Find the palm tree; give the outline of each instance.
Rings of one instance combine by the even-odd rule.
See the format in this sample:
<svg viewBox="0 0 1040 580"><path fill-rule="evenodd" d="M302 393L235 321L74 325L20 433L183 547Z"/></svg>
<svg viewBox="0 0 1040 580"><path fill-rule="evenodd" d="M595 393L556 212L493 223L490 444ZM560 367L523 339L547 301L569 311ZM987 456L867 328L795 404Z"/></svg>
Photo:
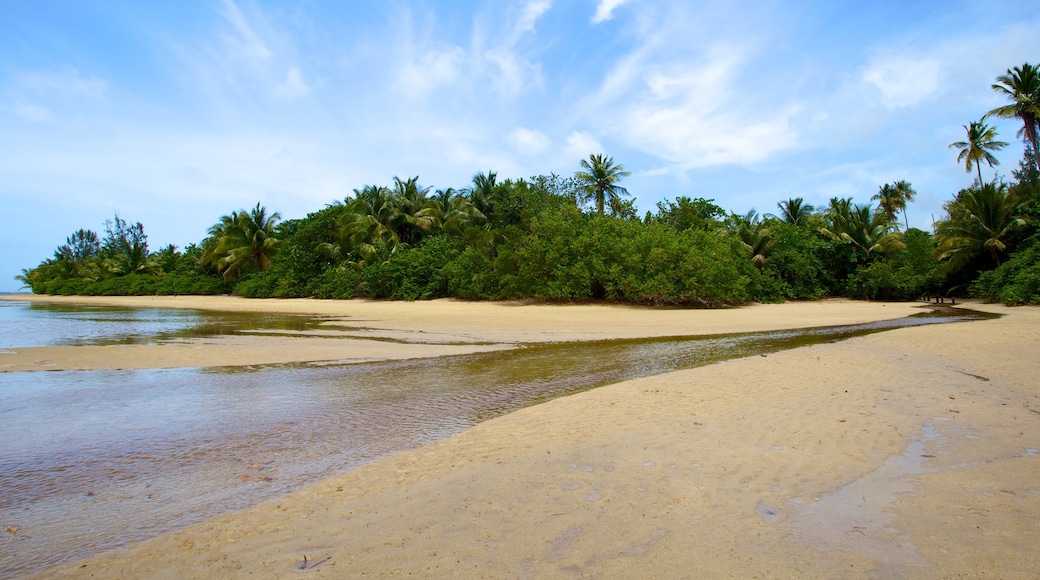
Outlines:
<svg viewBox="0 0 1040 580"><path fill-rule="evenodd" d="M575 174L575 179L583 185L582 202L595 199L597 212L601 217L604 213L605 202L609 198L612 207L620 207L620 195L629 195L628 190L618 185L621 179L630 175L620 164L614 165L612 157L600 154L591 154L588 160L581 160L580 165L588 171L580 171Z"/></svg>
<svg viewBox="0 0 1040 580"><path fill-rule="evenodd" d="M948 217L937 224L936 235L937 244L936 253L939 260L946 262L948 270L956 270L980 256L989 259L996 266L1000 265L1007 250L1006 241L1011 232L1026 223L1017 214L1017 203L1008 192L1006 184L985 183L959 192L956 197L945 204Z"/></svg>
<svg viewBox="0 0 1040 580"><path fill-rule="evenodd" d="M349 200L346 204L347 211L337 219L337 244L322 243L317 246L317 250L335 259L360 258L363 262L370 263L377 259L381 251L395 252L402 243L394 227L397 212L392 191L385 187L370 185L359 190L354 188L354 198Z"/></svg>
<svg viewBox="0 0 1040 580"><path fill-rule="evenodd" d="M461 234L468 225L478 225L485 222L486 218L476 207L468 197L456 194L454 189L450 188L444 190L438 190L433 198L434 218L435 224L444 231L454 235Z"/></svg>
<svg viewBox="0 0 1040 580"><path fill-rule="evenodd" d="M106 235L98 254L103 260L104 267L112 273L118 275L122 275L134 273L142 273L147 269L149 253L147 241L147 236L144 232L141 222L131 224L116 215L113 220L106 221Z"/></svg>
<svg viewBox="0 0 1040 580"><path fill-rule="evenodd" d="M887 254L905 247L901 233L893 230L893 223L883 211L875 211L868 205L853 205L851 198L832 198L826 215L830 223L830 227L820 229L821 233L834 240L852 243L858 257L861 252L864 261L871 262L877 254Z"/></svg>
<svg viewBox="0 0 1040 580"><path fill-rule="evenodd" d="M967 134L967 141L961 141L950 144L949 148L957 148L961 150L956 161L965 163L966 172L970 172L974 164L978 172L979 183L982 184L981 167L981 162L985 161L992 168L1000 163L990 151L998 151L1006 147L1008 143L996 140L996 129L989 127L981 120L977 122L971 122L969 126L963 126Z"/></svg>
<svg viewBox="0 0 1040 580"><path fill-rule="evenodd" d="M414 244L420 240L423 235L430 232L436 224L436 202L428 197L429 188L421 188L418 183L418 176L404 180L394 176L394 187L392 191L394 210L393 226L398 236L403 243Z"/></svg>
<svg viewBox="0 0 1040 580"><path fill-rule="evenodd" d="M903 212L906 229L908 232L909 228L906 207L909 202L913 201L917 193L913 188L910 183L904 180L901 180L894 183L893 185L897 195L901 200L900 204Z"/></svg>
<svg viewBox="0 0 1040 580"><path fill-rule="evenodd" d="M758 213L753 209L746 214L740 215L732 213L729 220L733 227L733 231L751 258L754 265L758 268L762 268L765 264L775 241L773 237L773 228L769 227L760 218Z"/></svg>
<svg viewBox="0 0 1040 580"><path fill-rule="evenodd" d="M494 209L494 194L497 183L497 172L489 171L486 173L476 173L472 178L472 187L465 189L468 196L475 207L484 215L491 219Z"/></svg>
<svg viewBox="0 0 1040 580"><path fill-rule="evenodd" d="M241 276L243 272L249 269L264 271L270 268L280 242L275 236L275 227L280 219L280 214L276 212L268 214L266 208L258 204L249 211L241 210L221 217L219 222L210 228L203 259L204 263L214 263L226 281L235 275Z"/></svg>
<svg viewBox="0 0 1040 580"><path fill-rule="evenodd" d="M895 221L895 217L898 212L903 211L906 224L906 229L909 229L908 222L905 211L907 203L915 197L916 193L908 182L902 180L891 184L886 184L880 187L878 193L872 197L872 201L878 201L878 207L887 216L890 221Z"/></svg>
<svg viewBox="0 0 1040 580"><path fill-rule="evenodd" d="M800 197L796 198L791 198L777 204L781 212L780 219L789 224L794 225L801 225L806 223L815 210L814 206L809 204L805 204L803 198Z"/></svg>
<svg viewBox="0 0 1040 580"><path fill-rule="evenodd" d="M1004 75L998 76L991 88L1009 100L1008 104L990 111L983 117L1019 118L1024 125L1017 135L1022 137L1035 157L1040 149L1038 142L1038 131L1040 131L1040 71L1034 66L1026 63L1021 66L1008 69Z"/></svg>

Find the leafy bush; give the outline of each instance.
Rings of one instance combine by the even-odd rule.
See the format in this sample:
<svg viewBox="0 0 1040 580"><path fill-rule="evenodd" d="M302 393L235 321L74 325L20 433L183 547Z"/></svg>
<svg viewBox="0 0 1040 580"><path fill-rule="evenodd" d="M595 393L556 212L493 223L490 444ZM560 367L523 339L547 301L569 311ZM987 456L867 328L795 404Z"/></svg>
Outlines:
<svg viewBox="0 0 1040 580"><path fill-rule="evenodd" d="M1007 305L1040 304L1040 235L1034 235L1022 250L1012 255L1008 261L995 269L982 273L970 288L970 295L994 302L999 302Z"/></svg>
<svg viewBox="0 0 1040 580"><path fill-rule="evenodd" d="M360 273L362 282L359 286L360 292L367 297L411 300L436 298L448 296L448 281L444 272L445 266L460 255L461 251L458 243L445 236L434 236L424 239L420 246L398 251L387 262L379 262L365 266Z"/></svg>

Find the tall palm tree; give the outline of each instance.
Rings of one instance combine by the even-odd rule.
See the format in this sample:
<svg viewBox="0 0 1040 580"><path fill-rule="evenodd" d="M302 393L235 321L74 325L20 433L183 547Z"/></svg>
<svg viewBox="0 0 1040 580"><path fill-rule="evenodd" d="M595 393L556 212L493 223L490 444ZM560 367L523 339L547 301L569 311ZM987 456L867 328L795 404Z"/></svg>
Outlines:
<svg viewBox="0 0 1040 580"><path fill-rule="evenodd" d="M780 219L789 224L794 225L801 225L806 223L815 210L814 206L805 203L802 197L792 198L777 204L781 212Z"/></svg>
<svg viewBox="0 0 1040 580"><path fill-rule="evenodd" d="M984 117L1019 118L1024 126L1018 133L1031 149L1035 157L1040 149L1038 141L1038 132L1040 132L1040 69L1025 62L1022 66L1008 69L1004 75L998 76L991 88L1006 98L1010 103L987 112Z"/></svg>
<svg viewBox="0 0 1040 580"><path fill-rule="evenodd" d="M902 234L893 230L893 223L883 211L875 211L868 205L853 205L851 198L832 198L826 214L830 223L829 227L821 228L820 232L834 240L851 243L856 251L857 259L862 252L862 258L869 263L876 255L890 253L905 246Z"/></svg>
<svg viewBox="0 0 1040 580"><path fill-rule="evenodd" d="M890 221L895 221L895 217L898 212L903 211L906 224L906 229L909 229L905 211L907 203L915 197L916 193L908 182L903 180L881 186L880 185L878 193L873 196L872 200L878 202L878 206Z"/></svg>
<svg viewBox="0 0 1040 580"><path fill-rule="evenodd" d="M898 196L901 200L901 205L904 215L904 219L907 231L909 230L908 219L906 209L907 204L912 201L913 201L917 193L913 188L910 183L904 180L901 180L894 183L894 187Z"/></svg>
<svg viewBox="0 0 1040 580"><path fill-rule="evenodd" d="M1026 224L1017 214L1018 207L1013 198L1008 192L1006 184L984 183L960 192L956 197L945 204L948 217L937 224L936 233L936 253L939 260L946 262L948 269L955 270L978 257L984 257L997 266L1001 264L1007 250L1006 241L1013 230Z"/></svg>
<svg viewBox="0 0 1040 580"><path fill-rule="evenodd" d="M1000 163L990 151L998 151L1006 147L1009 143L996 140L996 129L988 126L981 120L977 122L971 122L969 126L964 126L967 136L967 141L954 142L948 147L961 149L956 161L965 163L966 172L970 172L974 164L978 172L979 183L982 184L981 167L981 162L985 161L992 168Z"/></svg>
<svg viewBox="0 0 1040 580"><path fill-rule="evenodd" d="M582 202L595 198L597 213L603 216L605 203L608 197L612 206L620 206L620 195L629 195L628 190L617 184L624 178L630 175L621 164L614 165L612 157L600 154L591 154L588 160L582 159L580 165L587 171L580 171L575 174L575 178L583 187Z"/></svg>

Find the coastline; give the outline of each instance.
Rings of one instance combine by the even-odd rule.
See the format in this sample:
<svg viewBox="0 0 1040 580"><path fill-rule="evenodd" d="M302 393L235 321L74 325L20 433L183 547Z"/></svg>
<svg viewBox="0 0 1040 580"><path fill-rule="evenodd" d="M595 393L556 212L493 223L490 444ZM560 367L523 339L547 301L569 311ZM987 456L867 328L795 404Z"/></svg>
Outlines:
<svg viewBox="0 0 1040 580"><path fill-rule="evenodd" d="M328 361L342 363L421 358L515 348L518 344L721 334L863 323L903 317L922 311L922 303L867 303L840 299L780 304L755 304L738 308L714 310L673 309L601 304L563 305L515 302L471 302L449 299L418 302L394 302L363 300L251 299L223 296L134 297L0 296L0 300L29 302L36 304L189 309L217 311L292 314L327 318L326 331L302 332L292 336L280 331L277 336L243 335L178 340L158 345L56 346L9 349L0 359L0 371L132 369L231 366Z"/></svg>
<svg viewBox="0 0 1040 580"><path fill-rule="evenodd" d="M1040 464L1040 390L1035 346L1040 343L1040 309L971 304L971 308L1004 314L1001 319L908 328L624 382L538 405L483 423L456 436L387 458L273 501L89 559L43 571L40 577L265 577L389 575L484 577L712 577L731 576L874 577L1032 576L1040 566L1034 547L1040 539L1040 487L1034 479ZM335 315L366 319L376 331L421 342L423 334L507 343L584 337L693 335L859 322L906 315L922 305L831 302L758 306L721 311L666 311L607 306L538 306L495 303L470 319L457 320L472 303L439 301L432 303L342 303ZM317 308L283 302L277 308Z"/></svg>

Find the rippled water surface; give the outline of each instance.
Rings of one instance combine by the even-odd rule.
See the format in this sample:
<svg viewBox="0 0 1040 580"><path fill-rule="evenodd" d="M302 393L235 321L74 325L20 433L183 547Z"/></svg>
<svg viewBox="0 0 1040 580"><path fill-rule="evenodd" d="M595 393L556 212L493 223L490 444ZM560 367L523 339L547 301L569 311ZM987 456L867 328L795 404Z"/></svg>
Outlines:
<svg viewBox="0 0 1040 580"><path fill-rule="evenodd" d="M946 312L866 325L721 336L533 345L515 350L434 359L337 366L285 365L245 368L2 373L0 381L0 527L16 529L0 536L0 577L14 576L162 533L273 498L373 460L459 432L479 422L536 403L626 379L708 364L724 359L765 353L898 327L966 319L972 314ZM42 344L109 344L160 341L173 337L232 333L266 328L303 329L321 322L300 317L232 315L185 311L41 308L0 302L0 321L5 348ZM44 320L46 332L26 333Z"/></svg>

